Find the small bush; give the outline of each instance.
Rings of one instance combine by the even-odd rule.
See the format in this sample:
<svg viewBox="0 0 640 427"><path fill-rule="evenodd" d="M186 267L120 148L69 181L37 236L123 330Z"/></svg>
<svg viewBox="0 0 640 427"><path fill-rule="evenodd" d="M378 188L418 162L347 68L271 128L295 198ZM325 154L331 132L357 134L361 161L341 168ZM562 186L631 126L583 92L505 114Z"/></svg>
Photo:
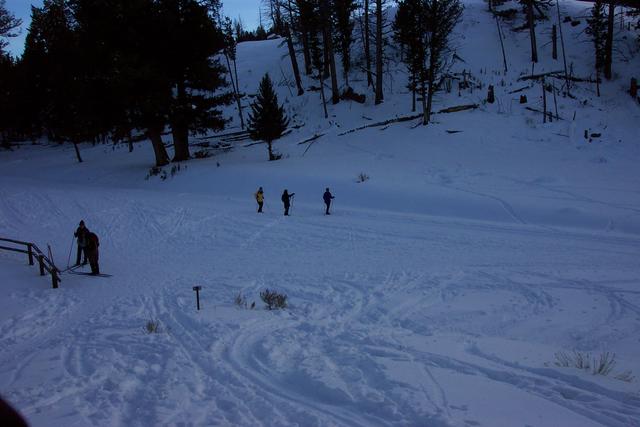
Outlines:
<svg viewBox="0 0 640 427"><path fill-rule="evenodd" d="M156 334L161 332L162 330L161 331L160 321L151 319L146 322L144 329L145 333L150 334Z"/></svg>
<svg viewBox="0 0 640 427"><path fill-rule="evenodd" d="M285 309L287 306L287 294L281 294L275 291L271 291L267 289L260 293L260 297L266 305L268 310L279 309Z"/></svg>
<svg viewBox="0 0 640 427"><path fill-rule="evenodd" d="M358 183L362 183L370 179L370 178L366 173L362 172L360 173L359 173L356 179L357 184Z"/></svg>
<svg viewBox="0 0 640 427"><path fill-rule="evenodd" d="M241 292L240 292L235 296L234 300L234 304L238 306L243 308L247 308L247 301L245 297L243 296Z"/></svg>
<svg viewBox="0 0 640 427"><path fill-rule="evenodd" d="M568 367L577 368L591 373L597 375L607 376L611 374L616 365L615 353L607 352L603 352L597 357L592 357L591 353L585 352L574 351L570 353L564 352L555 353L555 358L554 365L561 367ZM613 377L619 380L629 382L633 381L634 377L631 371L625 371Z"/></svg>
<svg viewBox="0 0 640 427"><path fill-rule="evenodd" d="M631 371L627 370L615 376L614 378L619 380L622 381L628 382L632 382L635 380L635 376L633 375Z"/></svg>
<svg viewBox="0 0 640 427"><path fill-rule="evenodd" d="M202 159L210 157L211 155L210 151L205 149L202 149L194 152L194 157L197 159Z"/></svg>

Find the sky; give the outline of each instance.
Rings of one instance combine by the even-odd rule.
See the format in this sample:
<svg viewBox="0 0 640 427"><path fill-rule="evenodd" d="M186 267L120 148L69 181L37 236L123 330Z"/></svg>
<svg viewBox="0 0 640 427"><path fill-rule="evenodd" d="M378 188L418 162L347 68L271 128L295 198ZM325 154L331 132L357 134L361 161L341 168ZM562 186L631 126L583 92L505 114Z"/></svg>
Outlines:
<svg viewBox="0 0 640 427"><path fill-rule="evenodd" d="M24 43L30 20L30 9L31 5L38 6L42 6L42 0L6 0L6 6L8 10L23 21L21 34L17 37L9 39L9 45L7 49L12 55L17 56L22 54L24 47ZM223 14L234 19L240 17L246 29L254 29L257 27L259 20L258 12L261 0L223 0Z"/></svg>

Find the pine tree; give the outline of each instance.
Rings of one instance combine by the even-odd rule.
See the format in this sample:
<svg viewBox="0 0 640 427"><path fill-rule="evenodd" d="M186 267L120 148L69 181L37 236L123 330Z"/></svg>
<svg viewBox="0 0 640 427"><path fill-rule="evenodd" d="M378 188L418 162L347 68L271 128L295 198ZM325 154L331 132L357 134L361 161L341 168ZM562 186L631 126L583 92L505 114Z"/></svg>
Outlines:
<svg viewBox="0 0 640 427"><path fill-rule="evenodd" d="M21 25L21 20L15 18L7 9L5 0L0 0L0 56L4 55L4 49L8 43L4 38L8 37L12 37L16 36L15 29Z"/></svg>
<svg viewBox="0 0 640 427"><path fill-rule="evenodd" d="M423 105L424 111L423 124L429 124L434 94L438 86L438 82L446 62L444 56L449 44L449 37L462 16L463 7L459 0L423 0L424 4L425 18L424 17L426 27L429 31L428 38L428 67L426 70L426 79L428 83L427 102L425 107L424 102L424 94L423 97Z"/></svg>
<svg viewBox="0 0 640 427"><path fill-rule="evenodd" d="M265 74L260 84L258 94L256 100L251 106L252 110L249 117L249 129L250 135L253 140L261 140L266 142L268 146L269 159L270 161L279 159L281 157L273 153L272 143L282 136L288 125L289 121L285 114L283 107L279 105L277 95L274 90L272 82L268 74Z"/></svg>
<svg viewBox="0 0 640 427"><path fill-rule="evenodd" d="M606 40L607 24L604 12L604 0L596 0L591 10L591 15L587 20L587 32L591 37L594 44L595 60L596 80L597 96L600 96L600 88L599 83L600 77L600 73L604 66L605 62L605 48Z"/></svg>
<svg viewBox="0 0 640 427"><path fill-rule="evenodd" d="M424 25L424 10L422 0L402 0L398 3L398 7L393 27L395 40L402 45L403 53L402 61L406 64L409 75L408 89L412 91L412 111L416 111L416 92L419 87L418 83L423 81L426 51L427 42L426 37L428 33Z"/></svg>
<svg viewBox="0 0 640 427"><path fill-rule="evenodd" d="M349 74L351 66L351 58L350 51L353 40L352 36L354 25L352 15L357 6L355 0L333 0L335 23L336 35L335 39L341 53L341 57L344 77L346 86L349 87Z"/></svg>
<svg viewBox="0 0 640 427"><path fill-rule="evenodd" d="M219 93L226 85L224 78L224 68L214 56L224 49L224 38L215 21L215 7L209 5L217 5L219 0L207 0L207 8L195 0L156 0L160 21L160 26L164 31L159 41L164 47L163 52L165 63L163 67L174 91L169 117L174 145L174 162L190 159L188 139L189 134L202 134L212 130L222 130L226 122L219 107L233 102L231 92Z"/></svg>

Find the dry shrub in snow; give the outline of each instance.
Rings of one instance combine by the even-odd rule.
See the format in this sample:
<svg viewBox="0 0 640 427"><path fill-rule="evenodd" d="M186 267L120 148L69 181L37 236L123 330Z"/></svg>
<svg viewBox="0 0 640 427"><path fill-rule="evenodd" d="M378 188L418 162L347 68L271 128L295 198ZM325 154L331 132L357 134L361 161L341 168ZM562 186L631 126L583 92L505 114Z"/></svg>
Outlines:
<svg viewBox="0 0 640 427"><path fill-rule="evenodd" d="M281 294L275 291L271 291L267 289L260 293L260 297L266 305L268 310L279 309L285 309L287 306L287 294Z"/></svg>
<svg viewBox="0 0 640 427"><path fill-rule="evenodd" d="M240 292L235 296L234 300L234 304L242 308L247 308L247 302L246 297L243 296L241 292Z"/></svg>
<svg viewBox="0 0 640 427"><path fill-rule="evenodd" d="M561 352L555 353L555 358L554 365L561 367L571 367L580 369L585 371L590 372L594 375L608 376L612 372L616 365L615 354L607 351L601 353L598 357L594 357L588 352L574 351L570 353L566 352ZM631 371L626 371L613 377L623 381L629 382L633 381L634 377Z"/></svg>
<svg viewBox="0 0 640 427"><path fill-rule="evenodd" d="M366 174L364 172L360 172L362 173L359 173L356 179L357 184L358 183L362 183L370 179L370 177Z"/></svg>
<svg viewBox="0 0 640 427"><path fill-rule="evenodd" d="M149 320L148 320L143 329L144 329L145 333L150 334L160 333L161 332L160 321L151 319Z"/></svg>

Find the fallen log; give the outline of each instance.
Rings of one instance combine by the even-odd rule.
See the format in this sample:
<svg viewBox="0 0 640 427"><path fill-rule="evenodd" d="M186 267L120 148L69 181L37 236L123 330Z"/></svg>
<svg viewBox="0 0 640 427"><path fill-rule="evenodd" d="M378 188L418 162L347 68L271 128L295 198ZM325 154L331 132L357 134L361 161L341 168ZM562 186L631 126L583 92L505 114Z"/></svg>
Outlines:
<svg viewBox="0 0 640 427"><path fill-rule="evenodd" d="M563 72L565 71L562 70L558 71L554 71L538 74L525 75L518 78L518 81L533 80L539 79L543 77L550 76L554 75L552 74L565 73Z"/></svg>
<svg viewBox="0 0 640 427"><path fill-rule="evenodd" d="M300 145L305 143L309 143L308 147L305 150L302 155L303 157L306 153L317 140L324 135L326 135L323 133L321 134L317 134L311 137L306 140L299 143L297 144Z"/></svg>
<svg viewBox="0 0 640 427"><path fill-rule="evenodd" d="M480 106L477 104L470 104L466 105L463 105L451 107L439 110L436 114L450 113L464 111L478 108Z"/></svg>
<svg viewBox="0 0 640 427"><path fill-rule="evenodd" d="M344 132L338 134L337 136L341 136L371 127L375 127L384 126L389 124L407 121L413 120L419 118L423 116L423 114L416 114L416 115L397 117L396 118L370 124L361 126Z"/></svg>
<svg viewBox="0 0 640 427"><path fill-rule="evenodd" d="M297 145L302 145L308 143L317 139L325 135L326 134L322 133L320 134L316 134L302 141L297 143Z"/></svg>
<svg viewBox="0 0 640 427"><path fill-rule="evenodd" d="M552 72L534 75L522 76L517 81L533 80L537 80L541 79L545 77L550 77L563 80L567 80L575 82L579 82L596 83L601 81L588 78L583 78L572 76L568 76L570 77L565 76L563 71L555 71Z"/></svg>
<svg viewBox="0 0 640 427"><path fill-rule="evenodd" d="M523 91L530 88L528 87L530 86L524 86L524 87L508 92L508 94L513 94Z"/></svg>
<svg viewBox="0 0 640 427"><path fill-rule="evenodd" d="M413 115L397 117L396 118L383 121L361 126L338 134L337 136L342 136L361 130L368 128L375 127L387 126L391 124L396 123L404 122L413 120L424 117L422 113ZM438 111L433 114L443 114L456 112L479 108L479 104L469 104L467 105L463 105L445 108Z"/></svg>
<svg viewBox="0 0 640 427"><path fill-rule="evenodd" d="M529 110L529 111L545 114L545 112L541 110L526 106L525 109ZM546 114L551 117L557 120L564 120L563 118L550 112L547 112Z"/></svg>

